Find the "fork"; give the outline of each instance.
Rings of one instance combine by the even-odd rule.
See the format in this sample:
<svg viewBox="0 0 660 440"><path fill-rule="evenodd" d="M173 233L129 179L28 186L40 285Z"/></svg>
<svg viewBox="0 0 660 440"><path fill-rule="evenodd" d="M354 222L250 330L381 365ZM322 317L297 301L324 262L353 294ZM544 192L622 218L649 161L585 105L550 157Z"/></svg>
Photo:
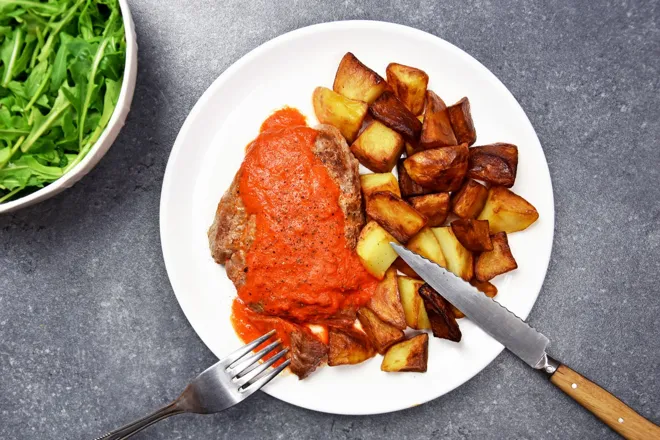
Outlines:
<svg viewBox="0 0 660 440"><path fill-rule="evenodd" d="M187 386L179 397L170 403L144 418L134 421L95 440L116 440L125 439L155 423L171 416L183 413L209 414L222 411L237 404L248 397L268 383L290 364L290 359L286 359L281 365L269 370L272 365L286 355L288 349L279 350L274 356L262 363L257 363L281 345L281 340L276 340L256 353L247 355L254 349L272 337L276 331L271 331L249 343L222 359L199 375Z"/></svg>

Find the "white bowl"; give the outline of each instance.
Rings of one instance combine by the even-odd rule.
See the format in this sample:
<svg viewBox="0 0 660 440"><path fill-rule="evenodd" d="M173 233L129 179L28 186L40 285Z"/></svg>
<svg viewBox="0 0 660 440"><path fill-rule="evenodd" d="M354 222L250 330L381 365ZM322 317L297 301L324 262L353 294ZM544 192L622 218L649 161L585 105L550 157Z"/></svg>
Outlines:
<svg viewBox="0 0 660 440"><path fill-rule="evenodd" d="M106 153L117 137L124 124L132 102L136 83L137 65L137 46L135 28L129 8L127 0L118 0L123 18L126 40L126 56L122 87L120 93L116 107L107 126L96 143L82 160L74 168L57 180L42 188L28 195L12 201L0 204L0 214L16 210L36 203L54 196L76 183L94 167Z"/></svg>

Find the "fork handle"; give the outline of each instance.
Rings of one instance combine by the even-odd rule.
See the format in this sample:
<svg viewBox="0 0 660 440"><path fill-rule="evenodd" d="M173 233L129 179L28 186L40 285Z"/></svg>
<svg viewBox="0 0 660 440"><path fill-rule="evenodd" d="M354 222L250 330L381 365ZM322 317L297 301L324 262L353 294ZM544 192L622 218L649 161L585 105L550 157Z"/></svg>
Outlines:
<svg viewBox="0 0 660 440"><path fill-rule="evenodd" d="M117 440L126 439L157 422L169 417L175 415L185 412L179 405L179 402L176 400L147 416L137 420L109 433L97 438L96 440Z"/></svg>

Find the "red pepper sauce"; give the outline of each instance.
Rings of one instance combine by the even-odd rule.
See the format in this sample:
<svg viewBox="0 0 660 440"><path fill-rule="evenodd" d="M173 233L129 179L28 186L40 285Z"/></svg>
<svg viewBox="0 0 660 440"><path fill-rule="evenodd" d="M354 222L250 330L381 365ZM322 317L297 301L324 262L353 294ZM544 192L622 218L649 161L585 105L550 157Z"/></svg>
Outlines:
<svg viewBox="0 0 660 440"><path fill-rule="evenodd" d="M285 108L276 112L263 123L259 136L249 145L241 170L239 190L247 212L256 216L256 234L253 242L246 252L247 272L246 283L240 288L232 310L232 323L238 335L246 342L275 327L286 346L288 339L287 334L295 328L289 321L301 324L323 323L351 316L355 309L369 301L378 281L366 272L353 249L348 248L344 233L344 215L338 203L340 191L321 162L312 151L318 132L306 125L304 117L295 109Z"/></svg>

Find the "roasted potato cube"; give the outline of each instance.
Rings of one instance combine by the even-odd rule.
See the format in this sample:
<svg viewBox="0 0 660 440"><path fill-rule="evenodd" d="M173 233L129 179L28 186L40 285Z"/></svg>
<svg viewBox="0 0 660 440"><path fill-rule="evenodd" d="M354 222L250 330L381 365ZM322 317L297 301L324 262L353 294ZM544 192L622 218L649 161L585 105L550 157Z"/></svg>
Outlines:
<svg viewBox="0 0 660 440"><path fill-rule="evenodd" d="M405 147L406 155L408 156L412 156L416 151L417 153L415 146L408 142L405 142ZM417 116L418 120L423 123L424 118L423 114Z"/></svg>
<svg viewBox="0 0 660 440"><path fill-rule="evenodd" d="M491 283L487 281L480 281L476 279L471 279L470 284L477 288L480 291L490 298L492 298L496 296L498 292L497 287Z"/></svg>
<svg viewBox="0 0 660 440"><path fill-rule="evenodd" d="M398 288L397 271L395 267L391 267L386 271L384 279L380 281L366 307L371 310L383 321L398 329L402 330L406 328L406 320Z"/></svg>
<svg viewBox="0 0 660 440"><path fill-rule="evenodd" d="M511 252L508 242L507 236L505 232L499 232L491 236L491 240L493 245L493 250L481 253L477 258L475 262L475 276L478 281L488 281L498 275L508 272L517 268L517 264Z"/></svg>
<svg viewBox="0 0 660 440"><path fill-rule="evenodd" d="M396 63L390 63L386 69L386 75L387 81L391 86L399 99L414 115L419 115L424 110L424 100L429 78L425 72L419 69Z"/></svg>
<svg viewBox="0 0 660 440"><path fill-rule="evenodd" d="M446 267L447 263L441 249L440 245L435 235L428 226L418 232L415 236L410 239L406 245L408 249L436 263L441 266Z"/></svg>
<svg viewBox="0 0 660 440"><path fill-rule="evenodd" d="M419 143L416 149L418 151L457 145L458 143L451 126L446 106L442 99L433 92L429 90L426 94L426 104L422 129Z"/></svg>
<svg viewBox="0 0 660 440"><path fill-rule="evenodd" d="M418 290L425 282L412 278L399 276L398 281L399 291L407 325L414 329L430 329L430 324L426 310L423 301L418 292Z"/></svg>
<svg viewBox="0 0 660 440"><path fill-rule="evenodd" d="M453 233L452 228L448 227L431 228L441 247L443 253L447 262L446 268L457 276L469 281L473 276L473 254L461 244Z"/></svg>
<svg viewBox="0 0 660 440"><path fill-rule="evenodd" d="M416 152L415 149L410 143L406 142L405 143L405 148L406 156L410 156L414 154Z"/></svg>
<svg viewBox="0 0 660 440"><path fill-rule="evenodd" d="M374 101L388 88L388 84L382 77L359 61L350 51L343 56L338 67L334 81L333 88L334 91L350 99L362 101L370 104Z"/></svg>
<svg viewBox="0 0 660 440"><path fill-rule="evenodd" d="M398 255L390 245L390 242L398 242L395 238L384 229L376 221L371 221L361 230L356 247L356 252L363 265L370 274L379 279L383 279L387 270L398 256Z"/></svg>
<svg viewBox="0 0 660 440"><path fill-rule="evenodd" d="M397 169L399 177L399 184L401 196L405 198L407 197L427 194L431 192L431 190L423 187L412 180L405 169L404 164L405 159L400 158L397 164Z"/></svg>
<svg viewBox="0 0 660 440"><path fill-rule="evenodd" d="M489 282L482 282L474 279L469 282L483 293L490 298L493 298L497 293L497 287ZM460 319L466 317L460 310L455 308L452 304L452 309L454 313L456 319Z"/></svg>
<svg viewBox="0 0 660 440"><path fill-rule="evenodd" d="M518 151L515 145L503 143L496 143L494 144L470 148L469 153L469 162L467 174L468 177L484 181L496 185L507 187L513 186L516 176L518 160Z"/></svg>
<svg viewBox="0 0 660 440"><path fill-rule="evenodd" d="M402 153L404 146L404 141L400 134L377 121L372 121L361 133L350 148L351 151L362 165L375 172L388 172L392 170Z"/></svg>
<svg viewBox="0 0 660 440"><path fill-rule="evenodd" d="M384 357L381 366L381 371L392 372L426 372L428 360L428 336L425 332L404 341L398 343L389 348Z"/></svg>
<svg viewBox="0 0 660 440"><path fill-rule="evenodd" d="M419 295L423 298L431 326L432 331L435 337L450 340L456 342L461 340L462 334L456 320L451 304L439 294L428 284L425 284L419 288Z"/></svg>
<svg viewBox="0 0 660 440"><path fill-rule="evenodd" d="M379 354L384 354L391 345L404 339L405 337L403 331L379 319L374 312L367 308L362 308L357 311L357 316L370 343L376 350Z"/></svg>
<svg viewBox="0 0 660 440"><path fill-rule="evenodd" d="M349 99L324 87L318 87L314 90L313 97L313 103L315 114L320 123L334 125L346 139L350 143L354 141L367 114L368 109L368 105L363 102Z"/></svg>
<svg viewBox="0 0 660 440"><path fill-rule="evenodd" d="M460 145L452 146L422 151L415 154L404 160L404 167L410 178L423 187L440 192L453 191L459 189L466 174L468 163L468 148L466 143Z"/></svg>
<svg viewBox="0 0 660 440"><path fill-rule="evenodd" d="M452 231L460 243L467 249L472 252L478 252L489 251L493 249L493 246L490 237L488 222L483 220L469 219L460 219L452 221L451 225Z"/></svg>
<svg viewBox="0 0 660 440"><path fill-rule="evenodd" d="M422 124L412 112L406 108L404 104L391 92L385 91L380 97L373 102L369 108L370 113L374 118L402 135L406 141L414 145L418 141L422 128Z"/></svg>
<svg viewBox="0 0 660 440"><path fill-rule="evenodd" d="M333 366L358 364L374 356L376 351L370 344L365 334L356 330L330 328L329 333L328 365Z"/></svg>
<svg viewBox="0 0 660 440"><path fill-rule="evenodd" d="M378 191L388 191L400 197L401 195L398 183L396 178L392 173L388 172L389 173L376 173L361 175L360 178L361 187L363 196L366 199L371 194Z"/></svg>
<svg viewBox="0 0 660 440"><path fill-rule="evenodd" d="M464 97L453 105L447 108L448 113L452 128L457 140L457 143L466 143L471 146L476 142L476 133L471 114L469 101L467 97Z"/></svg>
<svg viewBox="0 0 660 440"><path fill-rule="evenodd" d="M452 197L452 211L458 216L462 218L475 218L483 210L488 194L488 190L485 186L469 178L463 185L460 190L455 193Z"/></svg>
<svg viewBox="0 0 660 440"><path fill-rule="evenodd" d="M378 191L371 194L366 201L366 213L400 242L406 242L426 225L427 219L406 202L397 196L389 192Z"/></svg>
<svg viewBox="0 0 660 440"><path fill-rule="evenodd" d="M394 268L406 275L406 276L418 279L422 279L416 273L404 260L399 257L395 261L392 266Z"/></svg>
<svg viewBox="0 0 660 440"><path fill-rule="evenodd" d="M436 193L438 194L433 194L411 197L407 201L423 215L428 219L427 225L430 227L434 227L441 226L446 220L448 215L450 198L448 193Z"/></svg>
<svg viewBox="0 0 660 440"><path fill-rule="evenodd" d="M525 200L525 199L506 188L494 186L490 188L485 205L478 217L479 220L488 220L491 234L503 231L509 233L524 230L538 219L539 215L535 207Z"/></svg>

